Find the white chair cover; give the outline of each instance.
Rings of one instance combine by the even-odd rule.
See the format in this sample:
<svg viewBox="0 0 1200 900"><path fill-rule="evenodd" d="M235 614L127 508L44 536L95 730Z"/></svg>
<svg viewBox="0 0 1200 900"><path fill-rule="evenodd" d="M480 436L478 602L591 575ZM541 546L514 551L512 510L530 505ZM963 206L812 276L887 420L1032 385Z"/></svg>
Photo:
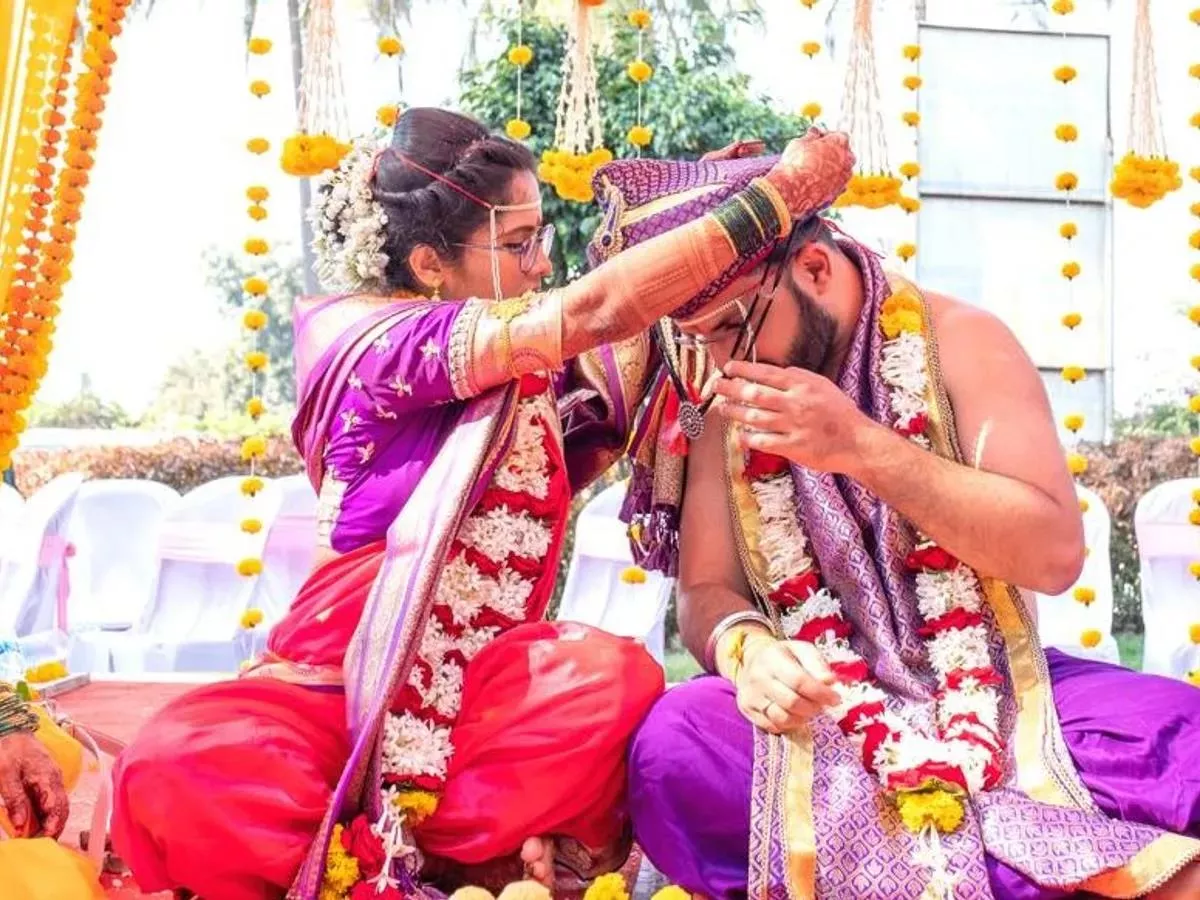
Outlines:
<svg viewBox="0 0 1200 900"><path fill-rule="evenodd" d="M618 517L627 486L625 482L619 482L602 491L586 505L577 518L572 558L563 591L558 619L585 623L617 635L641 639L655 659L662 663L665 655L664 624L675 581L656 572L647 572L644 584L628 584L620 578L622 571L633 565L625 524Z"/></svg>
<svg viewBox="0 0 1200 900"><path fill-rule="evenodd" d="M164 519L159 545L160 566L154 598L143 616L136 633L112 646L113 667L115 672L235 672L241 659L237 644L241 615L250 605L258 580L239 575L235 566L242 558L262 556L267 534L277 514L281 499L278 487L270 480L254 499L241 494L242 476L232 476L205 484L184 495ZM240 521L252 516L264 524L259 534L248 535L239 530Z"/></svg>
<svg viewBox="0 0 1200 900"><path fill-rule="evenodd" d="M180 494L166 485L149 480L117 479L88 482L80 488L67 530L68 538L77 550L72 562L72 591L69 606L72 643L68 668L73 672L110 672L112 633L132 630L153 598L158 573L160 535L165 517L180 501Z"/></svg>
<svg viewBox="0 0 1200 900"><path fill-rule="evenodd" d="M1038 630L1043 646L1056 648L1072 655L1120 664L1118 645L1112 633L1113 611L1113 589L1110 552L1111 518L1106 506L1098 495L1085 487L1077 486L1078 497L1087 503L1087 510L1082 513L1085 541L1088 553L1080 577L1072 587L1058 595L1037 594ZM1094 591L1095 600L1088 607L1074 598L1075 589L1085 587ZM1101 642L1093 648L1084 647L1081 641L1082 635L1089 630L1099 631Z"/></svg>
<svg viewBox="0 0 1200 900"><path fill-rule="evenodd" d="M318 499L305 475L294 475L275 480L281 495L280 509L268 533L264 553L264 570L259 580L252 604L264 612L264 622L256 630L264 633L285 615L296 595L311 571L315 560L317 532L316 513Z"/></svg>
<svg viewBox="0 0 1200 900"><path fill-rule="evenodd" d="M1196 505L1192 498L1193 491L1200 488L1200 477L1168 481L1153 488L1140 499L1135 510L1134 522L1139 554L1142 604L1145 634L1143 671L1183 678L1195 665L1196 650L1189 637L1190 626L1200 623L1200 583L1189 573L1189 564L1200 561L1200 528L1189 523L1189 514Z"/></svg>
<svg viewBox="0 0 1200 900"><path fill-rule="evenodd" d="M66 538L66 524L71 516L73 501L86 476L79 473L66 473L51 480L26 501L15 529L0 552L5 559L0 571L0 634L15 633L29 665L66 657L70 582L69 560L75 551Z"/></svg>

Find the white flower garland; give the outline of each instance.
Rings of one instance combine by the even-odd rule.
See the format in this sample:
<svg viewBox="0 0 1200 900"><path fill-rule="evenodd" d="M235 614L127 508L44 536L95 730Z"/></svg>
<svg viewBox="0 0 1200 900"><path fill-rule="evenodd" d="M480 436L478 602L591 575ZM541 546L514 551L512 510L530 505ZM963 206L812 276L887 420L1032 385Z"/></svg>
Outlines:
<svg viewBox="0 0 1200 900"><path fill-rule="evenodd" d="M337 168L323 173L317 180L315 198L307 215L315 233L312 245L317 260L316 269L321 283L329 289L351 292L382 292L385 287L385 270L390 258L382 251L386 235L387 214L374 197L372 186L376 155L381 148L371 139L357 139Z"/></svg>

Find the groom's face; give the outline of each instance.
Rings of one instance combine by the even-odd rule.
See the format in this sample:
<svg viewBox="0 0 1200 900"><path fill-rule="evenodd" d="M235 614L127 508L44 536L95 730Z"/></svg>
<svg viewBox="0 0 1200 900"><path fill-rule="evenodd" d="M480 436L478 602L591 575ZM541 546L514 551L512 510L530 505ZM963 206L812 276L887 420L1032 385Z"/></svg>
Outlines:
<svg viewBox="0 0 1200 900"><path fill-rule="evenodd" d="M816 285L805 285L809 278L798 261L798 257L786 265L772 301L769 287L775 276L773 272L755 304L753 294L726 305L718 311L679 324L680 330L694 341L705 345L716 366L722 366L731 359L739 330L748 315L750 331L742 337L737 355L739 359L748 359L779 366L819 371L826 367L834 345L836 322L816 294Z"/></svg>

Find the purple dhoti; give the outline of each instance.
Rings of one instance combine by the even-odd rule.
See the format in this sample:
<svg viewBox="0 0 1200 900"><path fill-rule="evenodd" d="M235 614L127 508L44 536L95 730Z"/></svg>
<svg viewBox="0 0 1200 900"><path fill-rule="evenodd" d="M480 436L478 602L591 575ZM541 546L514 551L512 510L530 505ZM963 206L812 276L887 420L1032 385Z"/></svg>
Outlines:
<svg viewBox="0 0 1200 900"><path fill-rule="evenodd" d="M718 677L703 677L669 690L651 711L631 746L629 800L637 841L655 866L675 884L717 900L746 897L751 807L752 727L736 708L732 684ZM1049 650L1047 654L1054 696L1067 746L1083 781L1103 813L1115 818L1154 826L1167 831L1200 837L1200 691L1191 685ZM1042 887L989 855L985 860L994 896L1001 900L1046 900L1073 895L1060 889Z"/></svg>

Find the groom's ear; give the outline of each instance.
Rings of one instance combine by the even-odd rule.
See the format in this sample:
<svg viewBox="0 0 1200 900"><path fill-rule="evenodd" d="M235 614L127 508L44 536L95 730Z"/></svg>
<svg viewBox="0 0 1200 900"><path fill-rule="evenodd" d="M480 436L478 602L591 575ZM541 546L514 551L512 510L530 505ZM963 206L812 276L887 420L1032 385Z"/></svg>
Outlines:
<svg viewBox="0 0 1200 900"><path fill-rule="evenodd" d="M813 240L803 245L795 256L793 262L793 273L801 287L808 287L819 293L828 288L832 275L832 265L831 248L819 240Z"/></svg>

